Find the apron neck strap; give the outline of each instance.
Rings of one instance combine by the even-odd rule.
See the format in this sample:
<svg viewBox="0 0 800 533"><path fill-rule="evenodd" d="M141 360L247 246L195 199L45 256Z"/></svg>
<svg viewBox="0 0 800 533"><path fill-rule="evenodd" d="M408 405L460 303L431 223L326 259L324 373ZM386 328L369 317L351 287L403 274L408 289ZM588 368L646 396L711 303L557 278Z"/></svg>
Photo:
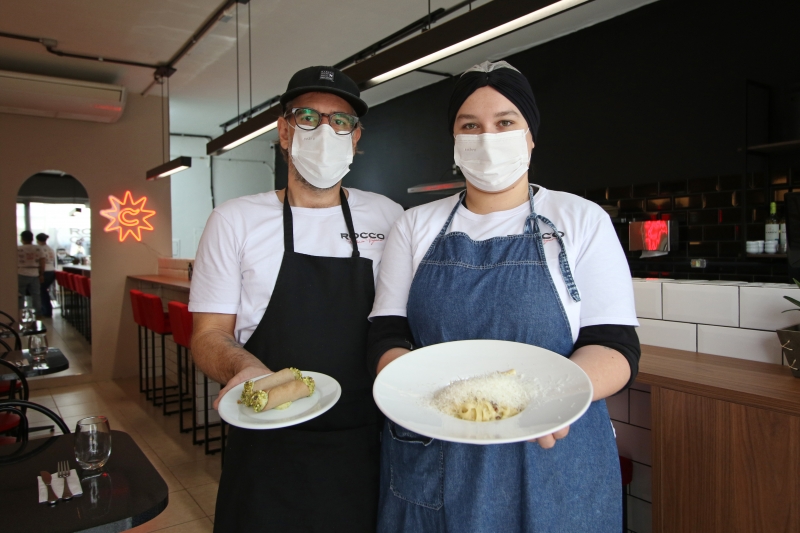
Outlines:
<svg viewBox="0 0 800 533"><path fill-rule="evenodd" d="M359 252L351 214L347 198L345 194L344 189L340 186L340 192L341 206L353 249L352 257L356 258L360 256L360 252Z"/></svg>
<svg viewBox="0 0 800 533"><path fill-rule="evenodd" d="M284 193L283 212L284 246L284 250L288 252L294 252L293 233L293 219L290 204L288 198L288 186ZM340 186L340 197L343 214L350 238L353 250L352 257L361 257L359 253L353 224L348 202L344 191Z"/></svg>

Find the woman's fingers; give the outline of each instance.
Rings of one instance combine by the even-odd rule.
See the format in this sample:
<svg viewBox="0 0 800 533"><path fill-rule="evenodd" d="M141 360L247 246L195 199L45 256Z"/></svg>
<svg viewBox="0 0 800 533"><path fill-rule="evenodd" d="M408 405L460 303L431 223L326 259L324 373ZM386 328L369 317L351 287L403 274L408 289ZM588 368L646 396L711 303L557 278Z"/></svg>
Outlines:
<svg viewBox="0 0 800 533"><path fill-rule="evenodd" d="M552 434L546 435L530 441L528 442L538 442L540 446L544 449L549 449L555 447L556 441L562 439L568 435L569 431L569 426L566 427Z"/></svg>
<svg viewBox="0 0 800 533"><path fill-rule="evenodd" d="M569 432L570 426L566 426L566 427L560 430L553 433L554 438L557 440L561 439L567 436Z"/></svg>
<svg viewBox="0 0 800 533"><path fill-rule="evenodd" d="M552 434L538 438L537 443L544 449L548 449L552 448L555 444L555 439Z"/></svg>

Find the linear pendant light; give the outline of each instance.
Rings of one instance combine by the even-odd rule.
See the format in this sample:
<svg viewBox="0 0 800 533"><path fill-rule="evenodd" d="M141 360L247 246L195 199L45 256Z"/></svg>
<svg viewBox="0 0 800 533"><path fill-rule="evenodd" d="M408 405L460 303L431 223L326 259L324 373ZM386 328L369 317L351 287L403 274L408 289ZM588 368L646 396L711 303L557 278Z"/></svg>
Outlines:
<svg viewBox="0 0 800 533"><path fill-rule="evenodd" d="M585 3L592 0L494 0L377 54L344 70L359 86L362 91L394 78L436 62L496 38ZM277 127L277 122L282 110L279 103L218 137L207 144L207 154L219 155Z"/></svg>
<svg viewBox="0 0 800 533"><path fill-rule="evenodd" d="M463 51L524 27L586 2L588 0L561 0L523 16L432 53L382 74L371 79L367 83L369 87L385 82L414 70L421 68Z"/></svg>
<svg viewBox="0 0 800 533"><path fill-rule="evenodd" d="M192 167L192 158L188 156L181 156L173 160L148 170L146 174L146 180L150 181L166 177Z"/></svg>

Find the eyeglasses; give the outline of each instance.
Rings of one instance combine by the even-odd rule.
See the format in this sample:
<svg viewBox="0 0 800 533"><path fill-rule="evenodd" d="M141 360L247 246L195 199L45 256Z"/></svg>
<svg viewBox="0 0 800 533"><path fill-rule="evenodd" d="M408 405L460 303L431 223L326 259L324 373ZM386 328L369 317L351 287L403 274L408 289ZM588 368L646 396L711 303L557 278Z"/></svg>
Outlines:
<svg viewBox="0 0 800 533"><path fill-rule="evenodd" d="M295 122L298 127L304 130L313 130L319 127L322 123L322 118L327 116L329 124L338 135L347 135L352 133L358 125L359 117L341 112L326 114L310 108L293 108L289 111L295 118Z"/></svg>

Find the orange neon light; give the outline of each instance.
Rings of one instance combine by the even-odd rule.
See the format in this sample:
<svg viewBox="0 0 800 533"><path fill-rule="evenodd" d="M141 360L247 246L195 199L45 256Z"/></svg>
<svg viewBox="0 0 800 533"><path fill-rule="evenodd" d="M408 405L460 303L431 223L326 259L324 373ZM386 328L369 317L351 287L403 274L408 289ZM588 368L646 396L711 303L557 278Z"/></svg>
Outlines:
<svg viewBox="0 0 800 533"><path fill-rule="evenodd" d="M155 215L156 211L144 209L148 197L142 197L135 202L130 191L126 191L124 198L121 202L117 197L110 195L109 200L111 205L110 209L101 210L100 214L110 220L104 229L107 232L119 231L119 241L123 242L129 235L138 241L141 241L141 231L146 230L152 231L154 229L147 219Z"/></svg>

